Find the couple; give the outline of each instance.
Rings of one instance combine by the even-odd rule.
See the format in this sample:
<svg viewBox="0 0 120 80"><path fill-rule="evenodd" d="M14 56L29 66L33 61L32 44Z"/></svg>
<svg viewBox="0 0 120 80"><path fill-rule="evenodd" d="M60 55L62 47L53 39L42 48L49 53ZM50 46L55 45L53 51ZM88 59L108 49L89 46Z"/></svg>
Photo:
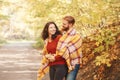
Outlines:
<svg viewBox="0 0 120 80"><path fill-rule="evenodd" d="M82 64L81 57L82 52L81 49L81 45L82 41L81 37L76 31L73 26L74 26L75 20L72 16L66 16L63 18L63 22L62 31L60 32L57 26L54 22L48 22L45 26L42 33L42 37L45 42L44 46L43 51L42 65L41 64L40 68L38 72L38 75L37 80L42 80L42 78L48 70L49 72L50 80L76 80L76 78L81 62Z"/></svg>

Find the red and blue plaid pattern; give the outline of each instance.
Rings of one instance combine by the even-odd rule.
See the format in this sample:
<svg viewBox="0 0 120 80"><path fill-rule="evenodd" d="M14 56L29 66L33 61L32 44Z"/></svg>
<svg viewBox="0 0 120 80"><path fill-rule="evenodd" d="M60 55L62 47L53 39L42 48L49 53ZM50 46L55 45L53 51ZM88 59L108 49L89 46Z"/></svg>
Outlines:
<svg viewBox="0 0 120 80"><path fill-rule="evenodd" d="M63 34L63 35L60 39L58 43L56 54L61 56L66 59L68 65L69 71L73 69L75 64L79 64L80 62L81 55L82 51L81 48L82 40L81 36L77 33L75 29L71 28L73 29L71 29L65 34Z"/></svg>

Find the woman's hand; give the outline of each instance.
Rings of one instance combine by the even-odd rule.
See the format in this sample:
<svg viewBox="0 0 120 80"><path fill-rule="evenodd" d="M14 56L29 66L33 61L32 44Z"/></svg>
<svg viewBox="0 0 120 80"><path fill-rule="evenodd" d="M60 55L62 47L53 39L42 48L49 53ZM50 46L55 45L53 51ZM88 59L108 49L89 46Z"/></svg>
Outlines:
<svg viewBox="0 0 120 80"><path fill-rule="evenodd" d="M54 62L55 60L55 55L49 54L45 55L45 56L50 62Z"/></svg>
<svg viewBox="0 0 120 80"><path fill-rule="evenodd" d="M53 56L50 56L48 59L51 61L49 62L54 62L55 60L55 56L51 55Z"/></svg>

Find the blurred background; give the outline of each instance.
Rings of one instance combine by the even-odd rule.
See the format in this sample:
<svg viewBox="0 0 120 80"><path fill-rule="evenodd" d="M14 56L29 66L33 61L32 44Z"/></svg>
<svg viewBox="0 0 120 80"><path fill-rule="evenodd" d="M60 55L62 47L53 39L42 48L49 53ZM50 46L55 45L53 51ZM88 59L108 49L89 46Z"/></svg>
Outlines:
<svg viewBox="0 0 120 80"><path fill-rule="evenodd" d="M84 37L88 36L96 32L95 31L95 30L108 25L111 24L119 22L120 16L120 1L118 0L76 0L44 0L46 1L40 0L0 0L0 42L2 42L4 40L35 40L39 37L44 26L46 22L51 21L55 21L59 27L61 26L62 18L67 15L71 15L71 16L75 17L76 21L76 25L75 25L77 29L81 34Z"/></svg>

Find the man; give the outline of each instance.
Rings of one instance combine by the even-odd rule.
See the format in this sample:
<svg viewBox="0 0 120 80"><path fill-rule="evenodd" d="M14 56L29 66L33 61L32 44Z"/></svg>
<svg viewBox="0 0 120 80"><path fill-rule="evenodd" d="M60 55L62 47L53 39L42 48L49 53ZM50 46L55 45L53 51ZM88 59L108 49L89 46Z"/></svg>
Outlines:
<svg viewBox="0 0 120 80"><path fill-rule="evenodd" d="M81 49L82 39L80 35L78 34L74 28L75 19L71 16L65 16L63 19L63 24L62 29L63 35L60 39L57 46L56 54L62 56L64 58L65 58L66 61L68 66L69 72L67 76L67 80L76 80L76 78L81 62L82 64L81 57L82 51Z"/></svg>

